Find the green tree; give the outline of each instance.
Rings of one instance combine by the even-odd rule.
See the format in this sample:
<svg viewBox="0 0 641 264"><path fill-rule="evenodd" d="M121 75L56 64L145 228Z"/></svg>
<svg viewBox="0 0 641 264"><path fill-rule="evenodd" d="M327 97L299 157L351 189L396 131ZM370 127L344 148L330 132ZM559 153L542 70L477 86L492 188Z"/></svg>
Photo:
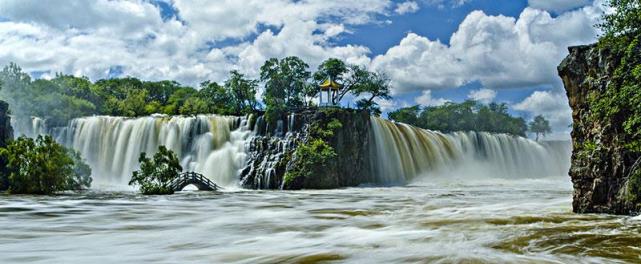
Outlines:
<svg viewBox="0 0 641 264"><path fill-rule="evenodd" d="M285 111L304 106L307 82L312 74L307 70L309 66L298 57L287 57L281 60L274 58L267 60L260 70L261 80L265 82L265 93L263 99L266 105L266 118L269 123L275 123L278 118L283 115Z"/></svg>
<svg viewBox="0 0 641 264"><path fill-rule="evenodd" d="M359 109L363 109L367 110L371 114L378 116L382 113L378 105L374 100L379 99L388 100L392 98L390 94L390 80L385 74L381 73L368 72L368 76L364 78L362 82L356 85L353 90L354 95L357 96L366 95L367 97L357 101L357 106Z"/></svg>
<svg viewBox="0 0 641 264"><path fill-rule="evenodd" d="M610 41L620 37L630 37L639 36L641 33L641 1L637 0L609 0L608 4L615 12L605 14L602 20L602 23L598 25L604 32L603 39Z"/></svg>
<svg viewBox="0 0 641 264"><path fill-rule="evenodd" d="M529 127L530 131L536 134L536 141L538 141L540 135L544 136L549 133L551 133L551 128L548 120L547 120L541 115L537 115L534 119L529 125Z"/></svg>
<svg viewBox="0 0 641 264"><path fill-rule="evenodd" d="M74 164L73 169L73 173L72 177L69 177L67 181L67 190L84 190L90 188L93 180L91 176L92 172L91 168L82 158L79 152L71 149L67 149L68 155L72 159Z"/></svg>
<svg viewBox="0 0 641 264"><path fill-rule="evenodd" d="M141 153L139 158L140 166L140 170L134 172L129 184L133 186L139 186L141 192L146 195L157 194L161 195L168 194L173 194L174 190L170 188L171 181L178 177L182 170L179 160L175 153L164 146L160 146L157 153L153 155L153 159L147 158L146 153Z"/></svg>
<svg viewBox="0 0 641 264"><path fill-rule="evenodd" d="M209 111L213 113L224 115L229 115L236 114L234 108L232 96L227 90L224 86L222 86L215 82L206 81L200 84L201 88L198 93L198 97L203 99L208 105Z"/></svg>
<svg viewBox="0 0 641 264"><path fill-rule="evenodd" d="M52 137L48 136L40 136L36 139L21 137L11 142L6 148L0 149L0 155L8 161L7 168L9 172L8 179L10 193L29 194L52 194L56 192L73 188L72 183L77 179L83 179L83 182L78 182L78 184L82 184L88 181L82 164L74 162L74 157L70 156L68 150L54 141ZM78 168L78 173L84 173L80 175L77 173L76 168Z"/></svg>
<svg viewBox="0 0 641 264"><path fill-rule="evenodd" d="M422 127L422 124L419 124L418 116L421 111L420 106L416 105L415 106L397 109L396 111L390 112L388 114L388 118L393 121L408 124L413 126Z"/></svg>
<svg viewBox="0 0 641 264"><path fill-rule="evenodd" d="M227 91L228 97L232 101L228 103L233 104L233 114L248 114L257 110L257 106L258 104L255 97L258 85L258 81L245 78L245 76L237 71L230 71L230 78L225 83L225 87Z"/></svg>

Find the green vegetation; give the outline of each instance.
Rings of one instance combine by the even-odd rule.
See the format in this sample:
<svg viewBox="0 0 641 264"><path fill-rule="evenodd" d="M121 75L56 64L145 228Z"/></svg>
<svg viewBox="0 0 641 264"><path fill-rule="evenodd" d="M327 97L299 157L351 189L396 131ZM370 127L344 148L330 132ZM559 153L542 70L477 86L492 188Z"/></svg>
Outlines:
<svg viewBox="0 0 641 264"><path fill-rule="evenodd" d="M426 129L446 132L444 133L459 131L480 131L496 133L505 133L524 137L527 130L527 125L524 119L519 117L512 117L507 111L507 104L502 104L492 103L488 105L483 105L473 101L468 101L461 103L453 103L449 102L441 106L433 106L422 108L419 106L415 106L399 109L393 112L389 113L389 119Z"/></svg>
<svg viewBox="0 0 641 264"><path fill-rule="evenodd" d="M603 23L599 25L604 32L604 34L599 41L600 48L608 51L615 58L621 58L616 64L605 92L592 92L589 97L590 111L590 120L606 119L611 120L620 120L624 122L617 122L615 130L624 132L621 141L627 142L625 146L629 151L641 154L641 37L641 2L637 0L610 0L609 5L617 11L604 16Z"/></svg>
<svg viewBox="0 0 641 264"><path fill-rule="evenodd" d="M320 172L325 172L329 171L330 165L337 155L333 147L327 143L334 135L336 130L342 128L342 123L337 119L333 118L328 122L315 122L309 129L309 134L308 141L298 146L295 151L294 154L298 163L295 168L287 172L284 176L284 183L289 186L293 185L297 181L312 177Z"/></svg>
<svg viewBox="0 0 641 264"><path fill-rule="evenodd" d="M174 190L170 188L171 181L178 177L182 170L180 163L177 156L173 151L169 150L164 146L160 146L158 152L150 159L146 157L146 153L141 153L139 160L141 166L139 170L134 172L129 184L133 186L139 186L141 192L146 195L162 195L173 194Z"/></svg>
<svg viewBox="0 0 641 264"><path fill-rule="evenodd" d="M258 111L264 106L258 103L256 95L261 81L266 89L263 98L267 119L272 122L283 116L285 112L313 106L312 99L319 93L318 84L329 76L342 83L342 88L333 100L338 103L348 93L362 99L357 103L358 108L366 109L375 114L381 114L375 99L389 99L390 88L388 79L382 74L370 72L359 66L349 65L337 59L329 59L320 66L317 72L312 75L307 64L298 57L288 57L281 60L275 58L267 60L260 70L260 80L253 80L236 71L231 71L229 76L223 84L207 81L201 83L199 89L182 85L174 81L144 81L130 77L100 80L93 82L87 78L58 74L51 80L41 79L34 80L17 65L12 62L0 71L0 80L4 85L5 89L0 90L0 99L7 101L16 116L37 116L46 119L50 126L65 126L69 120L79 117L95 115L106 115L135 117L153 114L182 115L211 114L232 115L244 115Z"/></svg>
<svg viewBox="0 0 641 264"><path fill-rule="evenodd" d="M605 15L602 22L599 26L604 33L599 40L599 48L613 59L609 74L609 80L604 91L594 91L589 94L588 101L590 111L588 116L589 120L613 120L609 129L618 134L617 138L626 150L625 159L638 162L641 156L641 7L641 0L611 0L607 3L615 12ZM637 204L641 203L641 171L633 166L627 185L627 194L624 198L630 202ZM586 142L582 149L576 150L579 155L591 153L595 147L591 146L592 142ZM588 76L592 81L596 76Z"/></svg>
<svg viewBox="0 0 641 264"><path fill-rule="evenodd" d="M548 120L547 120L541 115L537 115L534 119L529 125L529 131L536 134L536 141L538 141L540 135L545 136L552 131Z"/></svg>
<svg viewBox="0 0 641 264"><path fill-rule="evenodd" d="M91 181L91 169L81 159L78 153L67 149L55 142L51 136L39 136L36 140L22 137L10 142L5 148L0 148L0 158L7 161L7 173L0 175L8 186L6 186L10 193L21 194L51 194L65 190L80 190L90 187Z"/></svg>

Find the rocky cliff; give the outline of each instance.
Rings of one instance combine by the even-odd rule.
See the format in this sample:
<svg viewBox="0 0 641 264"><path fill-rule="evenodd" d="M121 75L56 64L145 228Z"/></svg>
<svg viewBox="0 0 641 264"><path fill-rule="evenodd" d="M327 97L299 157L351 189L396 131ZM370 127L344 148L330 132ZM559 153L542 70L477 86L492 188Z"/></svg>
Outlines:
<svg viewBox="0 0 641 264"><path fill-rule="evenodd" d="M241 173L241 183L243 187L255 189L284 189L288 190L303 189L325 189L356 186L367 183L371 183L370 147L371 135L369 113L361 111L331 108L326 109L305 111L289 115L274 126L265 123L261 117L251 121L252 126L256 126L257 136L250 142L248 162L245 168Z"/></svg>
<svg viewBox="0 0 641 264"><path fill-rule="evenodd" d="M10 121L8 105L5 101L0 101L0 147L5 147L9 140L13 139L13 130L11 126L11 121Z"/></svg>
<svg viewBox="0 0 641 264"><path fill-rule="evenodd" d="M4 101L0 101L0 148L6 146L9 140L13 139L13 130L10 123L8 104ZM0 157L0 190L6 190L8 184L6 176L6 160L2 157Z"/></svg>
<svg viewBox="0 0 641 264"><path fill-rule="evenodd" d="M616 97L622 84L613 78L621 64L621 56L615 54L609 49L594 45L570 47L570 54L561 64L558 69L566 89L570 104L573 110L573 151L570 175L574 186L573 205L574 211L580 213L598 213L631 214L639 212L639 195L638 181L641 175L639 153L630 143L630 134L625 128L631 113L617 106L624 101L629 100L628 96ZM641 91L636 90L637 95Z"/></svg>

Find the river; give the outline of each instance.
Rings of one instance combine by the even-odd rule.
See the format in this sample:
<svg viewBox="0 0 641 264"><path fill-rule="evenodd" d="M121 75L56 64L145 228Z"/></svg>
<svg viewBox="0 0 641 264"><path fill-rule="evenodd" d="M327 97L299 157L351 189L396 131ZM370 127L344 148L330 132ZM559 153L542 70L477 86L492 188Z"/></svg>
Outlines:
<svg viewBox="0 0 641 264"><path fill-rule="evenodd" d="M216 193L185 191L172 196L142 196L130 191L115 192L93 191L86 193L39 197L33 196L0 196L0 255L3 263L291 263L314 263L328 261L351 263L562 263L641 262L641 218L600 215L580 215L571 213L571 185L566 177L538 180L432 179L428 182L415 182L404 187L374 188L353 188L323 191L264 191L230 190Z"/></svg>

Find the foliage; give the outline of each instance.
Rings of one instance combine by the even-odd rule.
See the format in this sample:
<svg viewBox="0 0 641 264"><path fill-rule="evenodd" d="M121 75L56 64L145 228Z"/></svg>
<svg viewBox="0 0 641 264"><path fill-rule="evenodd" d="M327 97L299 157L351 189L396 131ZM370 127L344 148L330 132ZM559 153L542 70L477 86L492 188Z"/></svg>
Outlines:
<svg viewBox="0 0 641 264"><path fill-rule="evenodd" d="M21 194L52 194L59 191L68 190L75 190L89 187L91 181L90 174L90 170L87 165L83 163L79 156L76 152L72 152L55 142L51 136L39 136L36 140L22 137L13 141L5 148L0 149L0 155L9 162L7 164L8 175L4 175L7 179L9 192Z"/></svg>
<svg viewBox="0 0 641 264"><path fill-rule="evenodd" d="M275 123L278 117L282 115L284 111L291 110L302 107L305 101L306 90L307 82L312 74L307 70L309 66L298 57L287 57L281 60L273 58L266 61L260 70L261 80L265 82L265 93L263 99L266 105L266 118L269 123Z"/></svg>
<svg viewBox="0 0 641 264"><path fill-rule="evenodd" d="M174 190L170 188L171 181L178 177L182 170L180 163L177 156L173 151L169 150L164 146L160 146L157 153L153 155L153 159L147 158L146 153L141 153L139 158L140 166L140 170L134 172L128 185L139 186L141 192L146 195L159 194L159 195L168 194L173 194Z"/></svg>
<svg viewBox="0 0 641 264"><path fill-rule="evenodd" d="M527 130L527 126L524 119L517 117L512 117L507 111L507 106L503 104L492 103L488 105L483 105L471 100L461 103L455 103L449 102L441 106L432 106L423 108L416 106L398 109L388 115L391 120L404 123L426 129L435 130L444 132L467 131L480 131L496 133L504 133L521 136L525 136Z"/></svg>
<svg viewBox="0 0 641 264"><path fill-rule="evenodd" d="M604 32L604 35L601 40L610 41L618 41L617 38L629 36L639 36L641 32L641 1L637 0L609 0L608 4L615 12L604 15L602 23L598 25Z"/></svg>
<svg viewBox="0 0 641 264"><path fill-rule="evenodd" d="M91 168L82 158L79 152L69 149L67 149L68 155L72 159L74 164L73 169L73 177L69 177L67 181L68 183L68 189L73 190L82 190L90 188L93 180L91 177L92 172Z"/></svg>
<svg viewBox="0 0 641 264"><path fill-rule="evenodd" d="M599 25L605 33L599 41L600 49L607 51L614 59L614 69L610 76L608 84L605 91L593 92L587 97L590 108L589 119L594 120L617 120L613 125L612 130L623 132L621 140L626 143L624 148L633 153L641 154L641 41L641 3L637 0L610 0L609 4L616 12L604 16L603 23Z"/></svg>
<svg viewBox="0 0 641 264"><path fill-rule="evenodd" d="M84 116L99 115L108 115L134 117L143 116L157 113L172 115L220 114L227 115L238 115L251 113L257 110L259 106L255 98L258 81L245 78L242 74L232 70L229 80L222 86L212 82L203 82L200 92L192 87L182 86L178 82L170 81L149 82L129 77L100 80L93 83L85 77L77 77L59 74L51 80L42 79L32 80L17 64L11 63L0 72L0 80L4 85L5 89L0 90L0 98L8 102L16 115L25 117L34 116L45 118L48 124L55 126L64 126L71 119Z"/></svg>
<svg viewBox="0 0 641 264"><path fill-rule="evenodd" d="M317 122L309 128L309 137L306 143L299 145L293 154L298 162L297 167L285 173L284 180L285 185L292 184L295 180L313 177L316 173L326 171L329 165L337 156L333 147L327 143L335 134L335 131L343 127L342 123L337 118L333 118L328 122Z"/></svg>
<svg viewBox="0 0 641 264"><path fill-rule="evenodd" d="M382 113L378 105L379 104L373 100L378 99L388 100L391 99L390 92L391 87L389 78L384 73L365 72L366 76L364 77L362 82L355 85L353 91L356 96L359 96L365 94L369 96L358 101L357 102L357 108L367 110L370 114L378 116Z"/></svg>
<svg viewBox="0 0 641 264"><path fill-rule="evenodd" d="M539 139L539 135L543 135L544 136L549 133L551 133L551 127L548 120L547 120L541 115L537 115L534 119L529 125L529 131L530 131L536 134L536 138L537 142Z"/></svg>

